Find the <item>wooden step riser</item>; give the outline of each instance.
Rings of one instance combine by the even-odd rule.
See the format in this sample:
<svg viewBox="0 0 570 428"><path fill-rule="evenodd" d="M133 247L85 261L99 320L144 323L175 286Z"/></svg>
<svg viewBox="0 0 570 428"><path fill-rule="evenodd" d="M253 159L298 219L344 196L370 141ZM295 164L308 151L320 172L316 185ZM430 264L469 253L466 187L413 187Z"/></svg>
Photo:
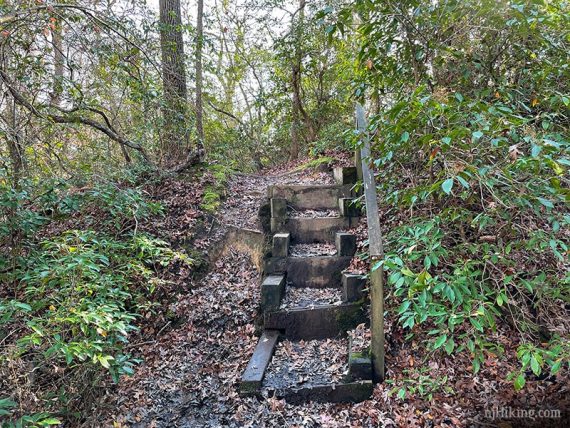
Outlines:
<svg viewBox="0 0 570 428"><path fill-rule="evenodd" d="M340 288L342 284L342 271L346 269L350 264L352 257L348 256L343 257L331 256L320 256L316 257L288 257L278 258L272 257L265 262L265 272L272 275L281 273L286 274L287 280L292 286L299 287L324 288Z"/></svg>
<svg viewBox="0 0 570 428"><path fill-rule="evenodd" d="M357 241L356 236L350 233L340 232L335 233L335 238L336 256L348 256L352 257L356 253L357 247ZM291 233L277 233L273 236L272 243L272 251L271 253L272 257L287 257L289 254L291 237ZM309 255L307 256L299 256L304 258L313 257Z"/></svg>
<svg viewBox="0 0 570 428"><path fill-rule="evenodd" d="M287 200L287 204L298 210L335 210L339 208L339 198L349 198L355 196L351 190L352 184L346 185L314 186L272 186L268 188L268 198L282 198Z"/></svg>
<svg viewBox="0 0 570 428"><path fill-rule="evenodd" d="M359 221L359 217L323 217L319 218L287 218L285 219L271 218L271 233L290 233L290 240L291 244L309 243L331 243L335 242L336 233L340 231L345 231L357 225Z"/></svg>
<svg viewBox="0 0 570 428"><path fill-rule="evenodd" d="M289 404L295 405L302 404L308 401L326 403L357 403L368 399L372 396L373 390L373 385L372 381L355 382L323 385L303 388L290 388L278 389L271 391L276 398L285 399Z"/></svg>
<svg viewBox="0 0 570 428"><path fill-rule="evenodd" d="M294 340L309 340L330 338L344 336L348 330L354 328L359 324L365 321L365 314L360 304L343 304L341 305L333 305L319 306L312 308L292 309L273 312L266 312L264 315L265 329L269 329L280 330L287 339Z"/></svg>

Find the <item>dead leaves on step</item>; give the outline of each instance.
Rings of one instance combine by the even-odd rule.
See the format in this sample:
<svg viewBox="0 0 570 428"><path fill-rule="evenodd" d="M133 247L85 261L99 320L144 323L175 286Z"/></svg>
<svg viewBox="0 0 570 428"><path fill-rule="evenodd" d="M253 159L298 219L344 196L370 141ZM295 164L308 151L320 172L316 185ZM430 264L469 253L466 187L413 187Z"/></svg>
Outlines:
<svg viewBox="0 0 570 428"><path fill-rule="evenodd" d="M342 304L342 293L340 289L336 288L324 288L320 289L316 288L296 287L288 286L286 289L286 293L279 309L300 308L307 308L322 305L338 305Z"/></svg>
<svg viewBox="0 0 570 428"><path fill-rule="evenodd" d="M315 243L313 244L301 244L291 245L289 248L289 255L292 257L303 257L326 256L332 256L336 254L337 250L335 245L331 243Z"/></svg>
<svg viewBox="0 0 570 428"><path fill-rule="evenodd" d="M339 382L348 372L348 341L344 339L327 339L323 340L300 341L296 342L284 341L278 344L271 362L266 372L264 384L269 388L279 389L284 388L307 387L335 383Z"/></svg>
<svg viewBox="0 0 570 428"><path fill-rule="evenodd" d="M288 213L288 217L293 218L320 218L339 217L340 215L339 210L314 210L310 209L304 210L296 210L289 206Z"/></svg>

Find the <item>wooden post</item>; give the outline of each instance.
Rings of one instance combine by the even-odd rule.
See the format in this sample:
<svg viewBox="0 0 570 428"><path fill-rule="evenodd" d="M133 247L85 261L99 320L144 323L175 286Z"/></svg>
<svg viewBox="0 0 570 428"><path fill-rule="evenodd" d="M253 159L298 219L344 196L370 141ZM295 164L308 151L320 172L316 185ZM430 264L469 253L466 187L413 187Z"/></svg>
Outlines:
<svg viewBox="0 0 570 428"><path fill-rule="evenodd" d="M384 380L385 368L385 357L384 316L383 269L380 267L370 273L370 290L371 312L371 354L373 366L374 382L381 382ZM382 258L375 257L371 257L371 269L374 262Z"/></svg>
<svg viewBox="0 0 570 428"><path fill-rule="evenodd" d="M355 155L354 159L357 170L357 178L360 182L361 181L363 180L362 163L360 148L361 147L357 147L355 151Z"/></svg>
<svg viewBox="0 0 570 428"><path fill-rule="evenodd" d="M369 165L371 151L364 109L358 102L356 108L356 116L357 128L361 134L360 155L360 162L364 187L365 202L368 227L370 263L370 293L371 315L371 354L373 366L374 380L378 382L384 380L384 362L385 358L384 341L384 310L383 271L381 267L371 271L375 263L383 259L383 246L380 226L375 179Z"/></svg>

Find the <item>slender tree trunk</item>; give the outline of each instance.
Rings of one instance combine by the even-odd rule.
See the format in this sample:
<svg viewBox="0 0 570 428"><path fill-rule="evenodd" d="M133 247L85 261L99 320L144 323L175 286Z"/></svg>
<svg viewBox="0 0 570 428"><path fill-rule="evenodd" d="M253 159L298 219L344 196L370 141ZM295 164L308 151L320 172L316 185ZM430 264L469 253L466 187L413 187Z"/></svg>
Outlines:
<svg viewBox="0 0 570 428"><path fill-rule="evenodd" d="M202 58L203 44L203 11L204 7L203 0L198 0L197 21L196 59L196 123L198 139L198 152L202 153L204 149L203 110L203 102L202 98L203 86Z"/></svg>
<svg viewBox="0 0 570 428"><path fill-rule="evenodd" d="M295 36L295 51L292 66L292 74L291 78L292 92L292 113L291 136L291 142L289 156L290 160L298 159L300 148L300 136L302 108L301 95L301 65L303 54L301 45L302 41L302 25L303 27L306 0L299 0L299 17L296 23L294 19L292 23Z"/></svg>
<svg viewBox="0 0 570 428"><path fill-rule="evenodd" d="M163 109L164 125L162 140L164 154L168 163L176 163L184 160L185 154L189 149L189 136L187 122L187 92L186 73L184 61L184 49L181 17L180 0L160 0L159 4L160 10L160 26L164 99Z"/></svg>
<svg viewBox="0 0 570 428"><path fill-rule="evenodd" d="M24 151L21 137L18 129L17 104L10 92L6 87L6 106L3 113L6 126L6 139L10 160L10 164L12 172L12 183L14 188L19 188L20 182L25 165ZM11 51L7 49L3 52L2 65L4 69L8 69L11 61ZM4 92L3 84L0 88Z"/></svg>
<svg viewBox="0 0 570 428"><path fill-rule="evenodd" d="M50 103L56 106L60 106L61 102L61 97L63 90L64 66L63 41L62 26L56 19L58 18L53 18L52 25L52 30L51 30L54 61L53 86Z"/></svg>
<svg viewBox="0 0 570 428"><path fill-rule="evenodd" d="M6 116L6 120L8 127L8 134L7 142L10 158L12 170L12 180L14 188L18 188L22 177L24 166L25 165L24 158L23 148L20 136L18 130L17 107L14 99L10 97L7 103Z"/></svg>

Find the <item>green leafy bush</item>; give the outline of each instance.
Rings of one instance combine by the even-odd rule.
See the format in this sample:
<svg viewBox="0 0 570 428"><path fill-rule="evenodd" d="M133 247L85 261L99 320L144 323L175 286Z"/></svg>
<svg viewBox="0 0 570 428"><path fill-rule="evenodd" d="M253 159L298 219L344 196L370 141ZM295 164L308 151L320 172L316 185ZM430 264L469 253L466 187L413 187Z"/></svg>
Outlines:
<svg viewBox="0 0 570 428"><path fill-rule="evenodd" d="M474 371L479 371L487 353L501 354L504 350L491 336L500 320L509 322L517 333L519 369L510 374L516 388L522 388L526 376L538 376L568 368L568 325L558 309L570 302L570 280L568 265L569 190L570 138L568 131L568 109L570 105L570 68L565 53L569 48L566 30L570 22L568 1L458 1L431 3L410 0L394 3L376 1L360 2L338 13L338 22L331 24L330 33L348 31L356 15L359 40L358 75L354 83L356 97L369 99L376 113L370 118L372 161L382 175L377 186L390 214L386 258L374 267L386 270L390 295L398 304L397 314L400 325L411 334L429 334L434 352L467 352L472 358ZM323 20L328 20L333 10L323 12Z"/></svg>
<svg viewBox="0 0 570 428"><path fill-rule="evenodd" d="M21 355L32 350L41 350L46 359L64 360L68 364L83 362L100 365L109 370L116 380L122 373L132 373L132 361L124 358L120 351L129 333L135 329L136 314L148 309L148 296L160 283L151 267L156 263L164 265L180 255L175 253L163 242L138 235L126 241L118 241L92 232L68 231L61 236L42 242L36 250L30 253L25 264L14 274L21 284L21 300L5 300L0 307L0 325L18 321L20 317L24 318L27 332L18 339L17 353Z"/></svg>
<svg viewBox="0 0 570 428"><path fill-rule="evenodd" d="M47 190L36 188L37 197L27 190L14 190L7 187L1 192L3 259L5 268L0 275L5 288L0 295L0 337L5 345L0 352L0 386L12 397L1 400L0 413L10 417L11 426L47 426L58 422L53 415L74 418L73 410L89 404L86 396L96 393L97 386L107 378L117 381L121 375L130 374L138 360L130 354L128 346L130 335L137 330L137 321L141 315L154 311L152 296L156 289L167 285L161 272L173 264L188 264L192 262L186 254L175 251L165 242L137 231L137 223L161 213L161 205L148 201L141 189L104 183L80 191L53 183L46 183ZM82 228L48 233L41 227L55 225L54 232L76 214L80 214ZM35 404L23 406L28 409L37 408L37 413L20 414L20 406L12 405L14 397L26 400L36 396ZM13 247L14 237L18 237L18 245ZM21 371L20 375L14 378L14 371Z"/></svg>

